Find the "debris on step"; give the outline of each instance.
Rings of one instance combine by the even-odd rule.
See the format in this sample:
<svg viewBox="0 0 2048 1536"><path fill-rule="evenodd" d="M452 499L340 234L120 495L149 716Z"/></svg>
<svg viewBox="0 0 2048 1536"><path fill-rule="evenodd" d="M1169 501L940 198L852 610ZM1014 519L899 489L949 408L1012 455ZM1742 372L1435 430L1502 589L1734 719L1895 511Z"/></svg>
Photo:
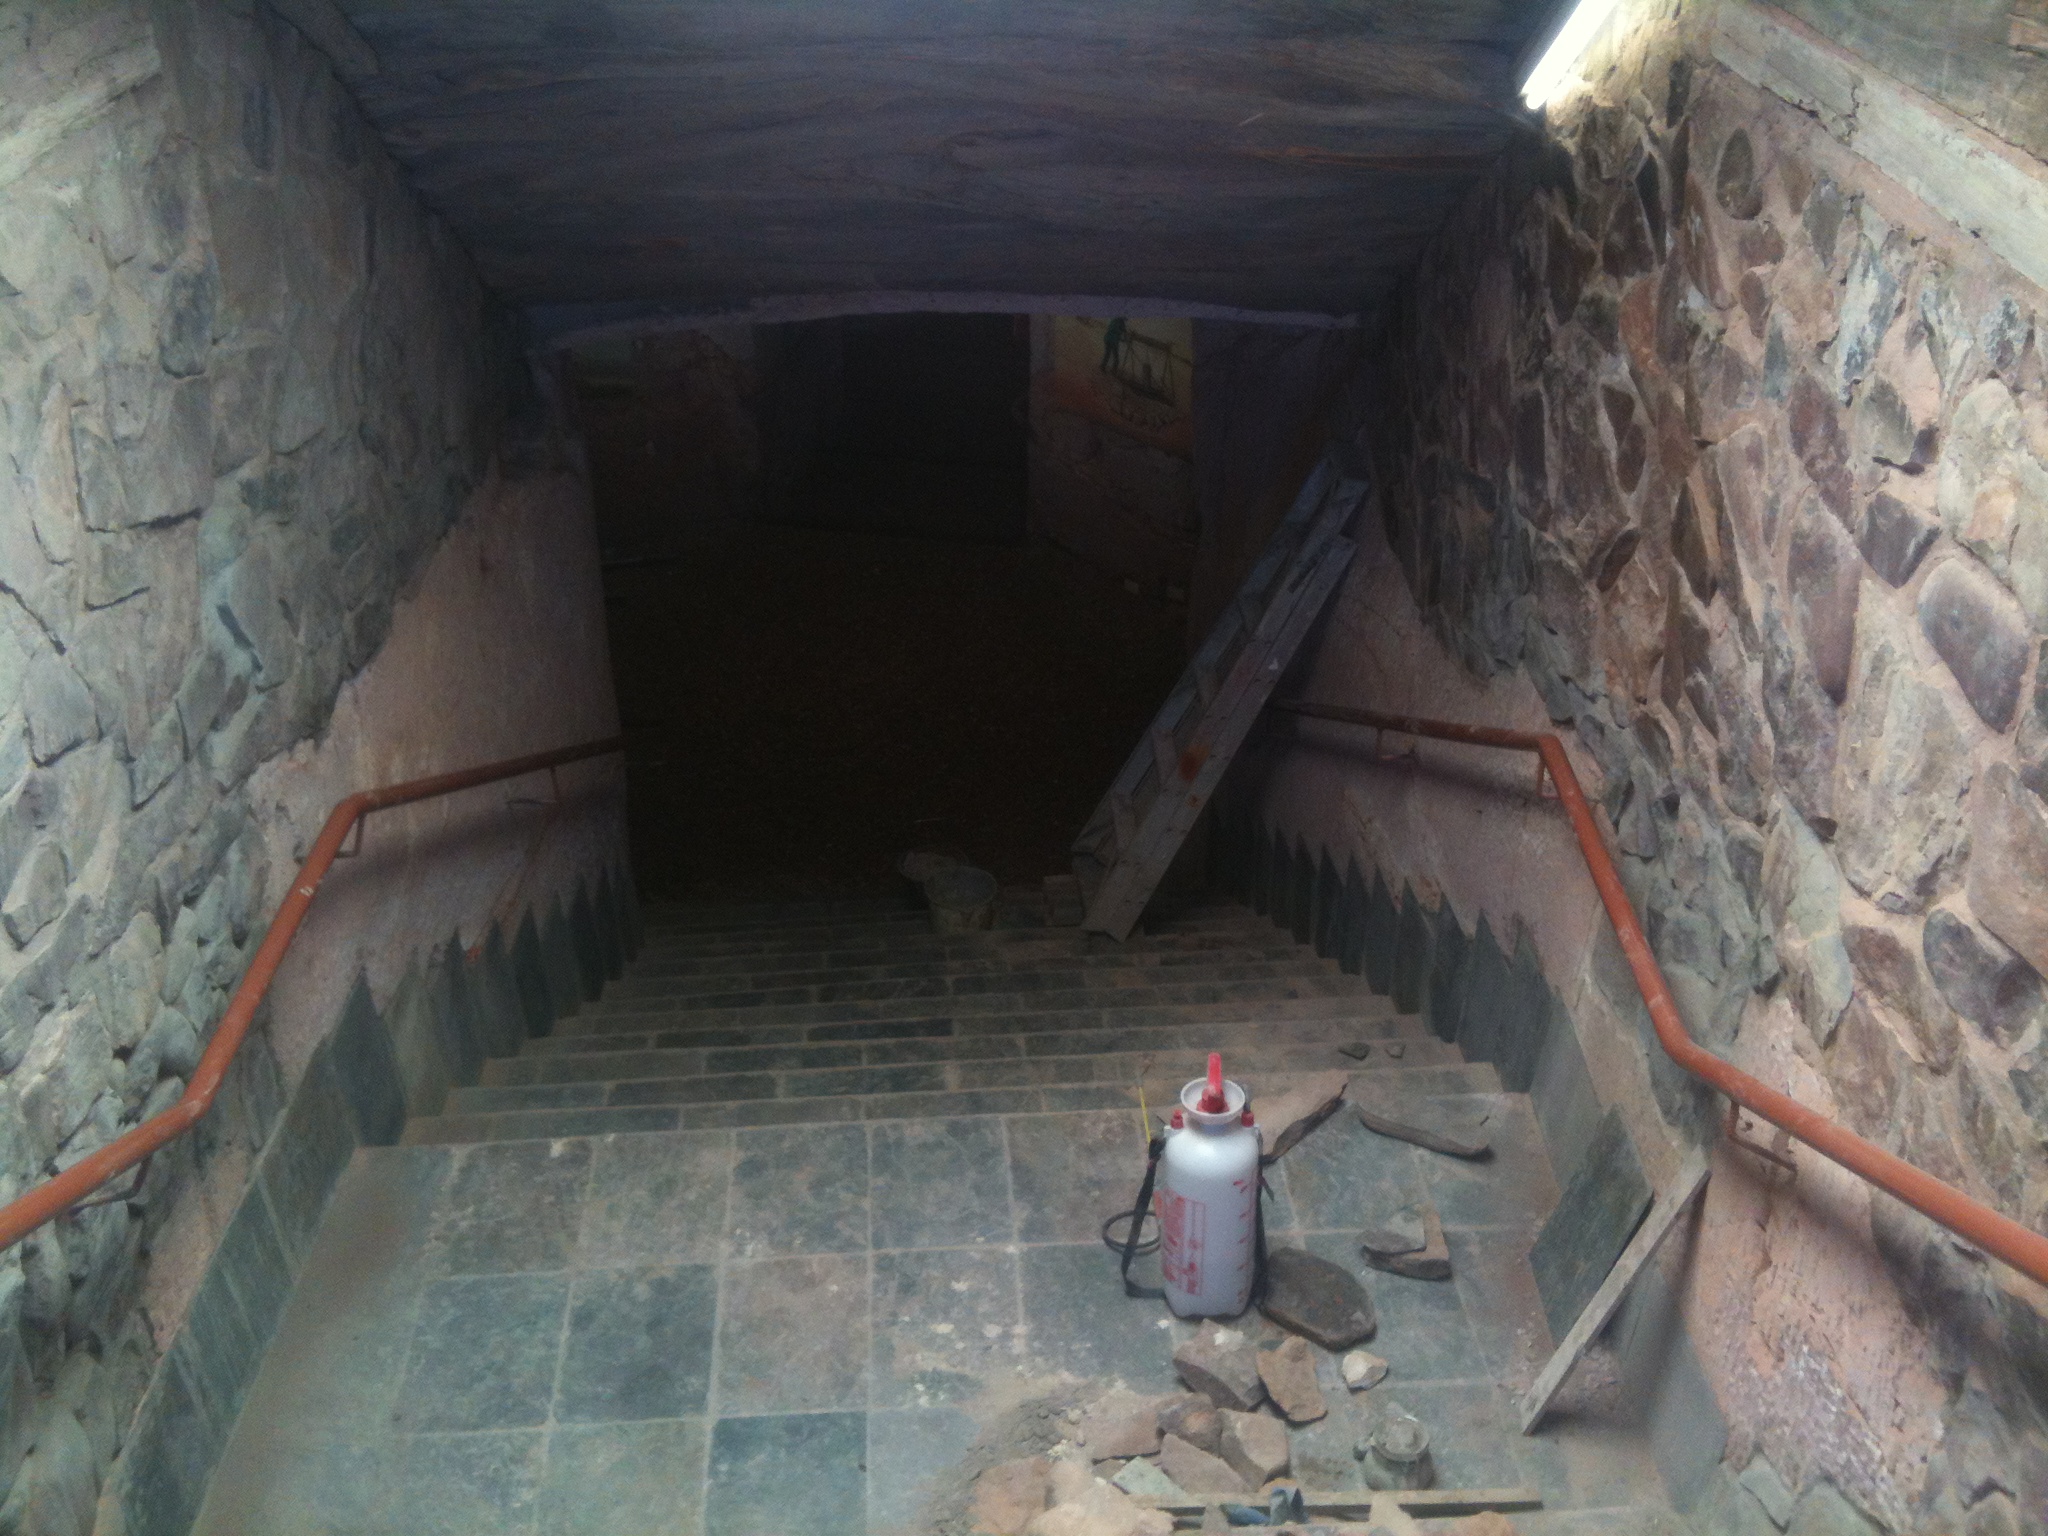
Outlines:
<svg viewBox="0 0 2048 1536"><path fill-rule="evenodd" d="M1208 1397L1194 1393L1162 1399L1157 1414L1157 1422L1162 1434L1171 1433L1211 1454L1219 1454L1221 1427L1220 1411Z"/></svg>
<svg viewBox="0 0 2048 1536"><path fill-rule="evenodd" d="M1278 1248L1268 1253L1265 1292L1258 1305L1267 1318L1329 1351L1340 1351L1371 1337L1376 1329L1376 1316L1371 1297L1351 1274L1340 1266L1300 1249Z"/></svg>
<svg viewBox="0 0 2048 1536"><path fill-rule="evenodd" d="M1362 1462L1366 1486L1376 1490L1416 1490L1434 1487L1435 1475L1428 1432L1419 1420L1397 1403L1388 1402L1369 1439L1355 1448L1354 1455Z"/></svg>
<svg viewBox="0 0 2048 1536"><path fill-rule="evenodd" d="M1425 1204L1407 1207L1362 1234L1361 1248L1366 1262L1379 1270L1421 1280L1449 1280L1452 1271L1448 1248L1435 1207ZM1419 1242L1410 1242L1411 1235L1421 1238Z"/></svg>
<svg viewBox="0 0 2048 1536"><path fill-rule="evenodd" d="M981 1471L974 1481L972 1507L975 1529L991 1536L1021 1536L1030 1522L1049 1507L1051 1464L1045 1457L1034 1457L996 1464Z"/></svg>
<svg viewBox="0 0 2048 1536"><path fill-rule="evenodd" d="M1158 1466L1176 1483L1194 1494L1245 1495L1253 1488L1224 1460L1168 1433L1163 1437Z"/></svg>
<svg viewBox="0 0 2048 1536"><path fill-rule="evenodd" d="M1290 1423L1301 1424L1317 1421L1327 1415L1328 1409L1317 1380L1315 1362L1305 1339L1293 1336L1274 1349L1260 1352L1257 1358L1258 1369L1269 1398Z"/></svg>
<svg viewBox="0 0 2048 1536"><path fill-rule="evenodd" d="M1441 1528L1441 1536L1516 1536L1516 1527L1503 1515L1496 1511L1482 1511Z"/></svg>
<svg viewBox="0 0 2048 1536"><path fill-rule="evenodd" d="M1157 1414L1160 1398L1140 1395L1119 1386L1082 1409L1077 1441L1094 1461L1156 1454L1160 1445L1160 1430Z"/></svg>
<svg viewBox="0 0 2048 1536"><path fill-rule="evenodd" d="M1178 1347L1173 1354L1176 1371L1187 1386L1207 1397L1216 1407L1248 1411L1262 1401L1266 1392L1257 1367L1257 1350L1245 1334L1205 1320L1195 1336Z"/></svg>
<svg viewBox="0 0 2048 1536"><path fill-rule="evenodd" d="M1443 1105L1426 1099L1409 1099L1397 1105L1387 1097L1361 1094L1355 1105L1360 1119L1370 1129L1382 1135L1403 1140L1436 1152L1467 1159L1479 1158L1490 1153L1490 1139L1485 1127L1488 1114Z"/></svg>
<svg viewBox="0 0 2048 1536"><path fill-rule="evenodd" d="M1033 1518L1023 1536L1173 1536L1173 1517L1166 1512L1139 1502L1105 1482L1091 1478L1087 1488Z"/></svg>
<svg viewBox="0 0 2048 1536"><path fill-rule="evenodd" d="M1348 1073L1334 1070L1298 1078L1262 1103L1255 1100L1252 1107L1264 1139L1262 1161L1269 1164L1282 1156L1337 1109L1349 1085Z"/></svg>
<svg viewBox="0 0 2048 1536"><path fill-rule="evenodd" d="M1386 1054L1392 1059L1401 1059L1405 1057L1406 1047L1405 1042L1396 1041L1388 1043L1385 1047Z"/></svg>
<svg viewBox="0 0 2048 1536"><path fill-rule="evenodd" d="M1251 1487L1256 1488L1287 1471L1292 1461L1286 1427L1267 1414L1224 1411L1221 1456Z"/></svg>
<svg viewBox="0 0 2048 1536"><path fill-rule="evenodd" d="M1111 1484L1132 1497L1157 1503L1190 1503L1190 1496L1152 1461L1141 1458L1132 1460L1111 1479Z"/></svg>
<svg viewBox="0 0 2048 1536"><path fill-rule="evenodd" d="M1368 1390L1386 1378L1390 1364L1384 1359L1370 1352L1359 1350L1345 1354L1340 1362L1340 1371L1347 1386L1354 1392Z"/></svg>
<svg viewBox="0 0 2048 1536"><path fill-rule="evenodd" d="M1338 1046L1339 1053L1353 1060L1364 1060L1371 1054L1371 1043L1367 1041L1356 1041Z"/></svg>

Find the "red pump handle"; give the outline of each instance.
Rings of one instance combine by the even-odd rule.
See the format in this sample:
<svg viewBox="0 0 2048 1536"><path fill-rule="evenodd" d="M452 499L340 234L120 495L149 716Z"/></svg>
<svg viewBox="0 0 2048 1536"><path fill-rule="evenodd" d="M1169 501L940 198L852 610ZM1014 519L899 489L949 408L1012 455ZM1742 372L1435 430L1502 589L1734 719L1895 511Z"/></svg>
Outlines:
<svg viewBox="0 0 2048 1536"><path fill-rule="evenodd" d="M1209 1057L1206 1088L1198 1102L1200 1112L1212 1114L1226 1112L1227 1102L1223 1089L1222 1065L1220 1053L1212 1052Z"/></svg>

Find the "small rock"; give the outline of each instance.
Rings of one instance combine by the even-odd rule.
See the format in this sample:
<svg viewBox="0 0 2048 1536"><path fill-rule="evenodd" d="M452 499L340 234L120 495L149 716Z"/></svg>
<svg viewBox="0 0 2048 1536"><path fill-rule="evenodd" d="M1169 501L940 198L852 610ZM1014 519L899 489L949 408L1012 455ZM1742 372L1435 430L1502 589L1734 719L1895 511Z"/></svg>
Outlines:
<svg viewBox="0 0 2048 1536"><path fill-rule="evenodd" d="M1376 1316L1370 1296L1352 1275L1337 1265L1300 1249L1282 1248L1270 1252L1266 1275L1266 1290L1259 1307L1269 1319L1330 1351L1342 1350L1370 1337L1376 1329Z"/></svg>
<svg viewBox="0 0 2048 1536"><path fill-rule="evenodd" d="M1427 1241L1427 1229L1421 1207L1410 1205L1394 1213L1378 1224L1365 1229L1361 1236L1362 1246L1373 1252L1389 1255L1409 1253L1422 1249Z"/></svg>
<svg viewBox="0 0 2048 1536"><path fill-rule="evenodd" d="M1185 1383L1220 1408L1248 1411L1264 1399L1265 1391L1259 1375L1255 1348L1244 1334L1206 1321L1194 1337L1175 1350L1175 1369Z"/></svg>
<svg viewBox="0 0 2048 1536"><path fill-rule="evenodd" d="M1139 1503L1105 1482L1096 1481L1076 1499L1066 1501L1035 1517L1026 1529L1025 1536L1171 1536L1173 1524L1171 1515Z"/></svg>
<svg viewBox="0 0 2048 1536"><path fill-rule="evenodd" d="M1162 1471L1151 1461L1140 1458L1131 1461L1111 1480L1113 1485L1132 1497L1159 1503L1192 1503L1191 1496Z"/></svg>
<svg viewBox="0 0 2048 1536"><path fill-rule="evenodd" d="M1157 1416L1158 1400L1118 1388L1087 1406L1080 1420L1081 1443L1094 1461L1154 1454L1159 1450L1160 1432Z"/></svg>
<svg viewBox="0 0 2048 1536"><path fill-rule="evenodd" d="M1357 1041L1337 1047L1340 1053L1354 1060L1363 1060L1367 1058L1372 1050L1369 1042Z"/></svg>
<svg viewBox="0 0 2048 1536"><path fill-rule="evenodd" d="M1412 1210L1423 1225L1423 1242L1417 1247L1382 1251L1372 1239L1381 1234L1370 1231L1363 1236L1362 1249L1366 1261L1374 1267L1390 1273L1423 1280L1442 1280L1450 1278L1452 1272L1448 1249L1437 1213L1432 1206L1412 1207L1399 1214L1405 1216Z"/></svg>
<svg viewBox="0 0 2048 1536"><path fill-rule="evenodd" d="M1352 1391L1367 1390L1384 1380L1389 1371L1389 1363L1384 1359L1368 1351L1352 1351L1342 1357L1340 1368L1344 1381Z"/></svg>
<svg viewBox="0 0 2048 1536"><path fill-rule="evenodd" d="M1252 1489L1226 1461L1168 1433L1163 1438L1158 1467L1175 1483L1195 1494L1243 1495Z"/></svg>
<svg viewBox="0 0 2048 1536"><path fill-rule="evenodd" d="M1388 1042L1384 1048L1387 1055L1392 1059L1401 1059L1405 1058L1406 1046L1405 1042Z"/></svg>
<svg viewBox="0 0 2048 1536"><path fill-rule="evenodd" d="M1221 1427L1220 1412L1208 1398L1193 1393L1162 1399L1157 1414L1157 1422L1162 1433L1174 1434L1210 1454L1219 1454Z"/></svg>
<svg viewBox="0 0 2048 1536"><path fill-rule="evenodd" d="M1361 1121L1372 1131L1446 1154L1469 1159L1488 1155L1491 1142L1484 1128L1484 1116L1472 1116L1423 1100L1411 1100L1397 1106L1383 1098L1361 1098L1356 1107Z"/></svg>
<svg viewBox="0 0 2048 1536"><path fill-rule="evenodd" d="M1286 1428L1277 1420L1266 1415L1225 1412L1221 1456L1251 1487L1256 1488L1287 1471L1291 1458Z"/></svg>
<svg viewBox="0 0 2048 1536"><path fill-rule="evenodd" d="M1349 1084L1348 1075L1338 1070L1306 1076L1264 1102L1253 1106L1257 1122L1264 1136L1263 1160L1269 1163L1279 1158L1337 1109Z"/></svg>
<svg viewBox="0 0 2048 1536"><path fill-rule="evenodd" d="M1305 1340L1296 1336L1285 1341L1275 1349L1258 1354L1258 1368L1271 1401L1290 1422L1300 1424L1322 1419L1328 1411L1317 1380L1314 1359ZM1229 1420L1225 1419L1226 1447Z"/></svg>
<svg viewBox="0 0 2048 1536"><path fill-rule="evenodd" d="M974 1529L992 1536L1019 1536L1037 1516L1046 1510L1050 1495L1051 1465L1043 1456L1002 1463L986 1468L975 1478L973 1496Z"/></svg>

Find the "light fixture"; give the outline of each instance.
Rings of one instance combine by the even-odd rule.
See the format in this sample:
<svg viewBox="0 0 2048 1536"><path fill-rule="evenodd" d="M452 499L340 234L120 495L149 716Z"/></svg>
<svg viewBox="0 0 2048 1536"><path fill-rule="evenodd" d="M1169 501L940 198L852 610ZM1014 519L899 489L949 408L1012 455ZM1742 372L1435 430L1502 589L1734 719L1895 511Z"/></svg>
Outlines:
<svg viewBox="0 0 2048 1536"><path fill-rule="evenodd" d="M1523 99L1531 110L1540 110L1554 97L1571 77L1594 37L1617 9L1620 0L1579 0L1526 78L1522 88Z"/></svg>

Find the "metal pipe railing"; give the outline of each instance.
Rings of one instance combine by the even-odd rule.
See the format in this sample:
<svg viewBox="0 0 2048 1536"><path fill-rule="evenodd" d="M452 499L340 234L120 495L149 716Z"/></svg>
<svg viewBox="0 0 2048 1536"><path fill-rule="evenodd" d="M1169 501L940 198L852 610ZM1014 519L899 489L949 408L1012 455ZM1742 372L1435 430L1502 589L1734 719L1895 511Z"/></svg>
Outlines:
<svg viewBox="0 0 2048 1536"><path fill-rule="evenodd" d="M1697 1044L1689 1034L1635 914L1560 738L1556 735L1460 724L1303 701L1277 701L1269 707L1284 713L1436 740L1535 753L1555 784L1588 867L1646 1005L1661 1047L1678 1065L1730 1099L1989 1254L2043 1284L2048 1284L2048 1239L1851 1132L1804 1104L1748 1075Z"/></svg>
<svg viewBox="0 0 2048 1536"><path fill-rule="evenodd" d="M355 793L335 804L256 952L181 1097L175 1104L0 1209L0 1252L71 1209L115 1177L139 1164L192 1127L207 1113L289 947L304 920L318 886L334 862L351 830L373 811L388 809L622 750L624 738L611 738Z"/></svg>

